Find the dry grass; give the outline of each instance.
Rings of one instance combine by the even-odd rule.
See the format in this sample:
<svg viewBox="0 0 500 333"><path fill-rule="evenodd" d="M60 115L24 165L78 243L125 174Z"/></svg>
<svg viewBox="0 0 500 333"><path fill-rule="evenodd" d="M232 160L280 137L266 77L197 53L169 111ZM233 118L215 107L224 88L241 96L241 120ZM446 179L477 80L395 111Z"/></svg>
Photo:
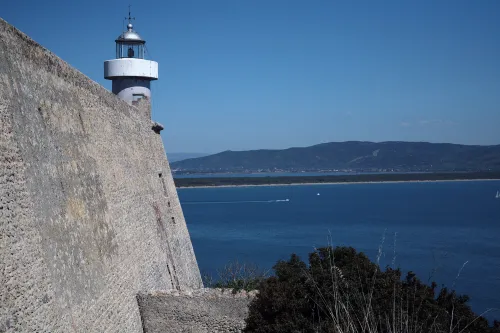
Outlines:
<svg viewBox="0 0 500 333"><path fill-rule="evenodd" d="M217 276L215 279L210 273L203 274L204 287L213 288L233 289L234 294L235 293L241 290L249 291L258 289L261 282L265 279L270 276L270 272L260 269L258 265L250 263L242 263L237 260L227 263L223 268L217 270Z"/></svg>

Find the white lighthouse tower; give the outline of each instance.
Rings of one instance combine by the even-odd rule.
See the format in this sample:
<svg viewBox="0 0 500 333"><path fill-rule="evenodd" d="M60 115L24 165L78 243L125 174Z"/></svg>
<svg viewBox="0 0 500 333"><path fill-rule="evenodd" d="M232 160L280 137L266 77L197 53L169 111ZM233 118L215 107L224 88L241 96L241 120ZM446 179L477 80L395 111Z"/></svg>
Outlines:
<svg viewBox="0 0 500 333"><path fill-rule="evenodd" d="M137 105L142 104L141 100L147 101L149 106L149 100L151 97L150 85L152 81L158 79L158 62L145 59L145 42L133 28L129 11L127 30L120 35L116 40L116 59L104 61L104 75L105 79L112 80L112 92L123 100L132 105Z"/></svg>

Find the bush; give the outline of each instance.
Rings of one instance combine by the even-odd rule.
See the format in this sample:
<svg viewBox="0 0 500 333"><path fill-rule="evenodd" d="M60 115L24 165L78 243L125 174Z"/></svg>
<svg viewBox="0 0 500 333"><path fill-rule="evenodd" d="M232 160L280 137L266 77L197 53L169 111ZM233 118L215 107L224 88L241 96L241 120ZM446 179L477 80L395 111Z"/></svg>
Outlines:
<svg viewBox="0 0 500 333"><path fill-rule="evenodd" d="M343 332L394 332L460 332L467 333L499 332L498 321L494 323L497 328L489 327L487 320L474 314L467 304L469 298L444 288L436 295L436 284L425 285L410 271L403 280L400 269L387 268L383 272L363 254L350 247L325 247L310 253L308 267L296 254L292 255L289 261L279 261L274 267L276 275L265 280L261 283L258 295L251 304L245 332Z"/></svg>
<svg viewBox="0 0 500 333"><path fill-rule="evenodd" d="M233 293L235 293L241 290L249 291L259 289L260 284L269 276L268 272L261 270L257 265L241 263L236 260L225 265L223 269L217 270L218 279L214 279L210 274L203 275L203 280L205 287L212 288L232 289Z"/></svg>

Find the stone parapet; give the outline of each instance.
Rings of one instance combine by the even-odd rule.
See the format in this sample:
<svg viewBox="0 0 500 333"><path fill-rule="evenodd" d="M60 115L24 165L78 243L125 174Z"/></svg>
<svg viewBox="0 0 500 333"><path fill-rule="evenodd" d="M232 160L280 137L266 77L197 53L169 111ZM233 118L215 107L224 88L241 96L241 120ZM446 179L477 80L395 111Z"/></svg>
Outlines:
<svg viewBox="0 0 500 333"><path fill-rule="evenodd" d="M257 293L241 291L235 294L229 289L213 289L205 288L197 290L181 292L177 291L167 291L142 294L137 296L143 327L145 333L158 333L177 332L202 333L215 332L220 333L241 332L245 325L245 319L248 314L248 306Z"/></svg>

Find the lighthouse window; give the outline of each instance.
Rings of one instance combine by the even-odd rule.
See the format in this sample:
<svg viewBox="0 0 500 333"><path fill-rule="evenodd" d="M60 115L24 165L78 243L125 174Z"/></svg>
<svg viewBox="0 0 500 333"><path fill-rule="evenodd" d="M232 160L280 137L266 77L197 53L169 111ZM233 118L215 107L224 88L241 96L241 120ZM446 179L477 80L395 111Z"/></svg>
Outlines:
<svg viewBox="0 0 500 333"><path fill-rule="evenodd" d="M144 59L144 45L142 44L132 43L122 42L118 42L116 46L117 46L116 53L117 51L117 58L129 58Z"/></svg>
<svg viewBox="0 0 500 333"><path fill-rule="evenodd" d="M139 102L139 101L145 97L145 95L143 94L133 94L132 103L134 105Z"/></svg>

